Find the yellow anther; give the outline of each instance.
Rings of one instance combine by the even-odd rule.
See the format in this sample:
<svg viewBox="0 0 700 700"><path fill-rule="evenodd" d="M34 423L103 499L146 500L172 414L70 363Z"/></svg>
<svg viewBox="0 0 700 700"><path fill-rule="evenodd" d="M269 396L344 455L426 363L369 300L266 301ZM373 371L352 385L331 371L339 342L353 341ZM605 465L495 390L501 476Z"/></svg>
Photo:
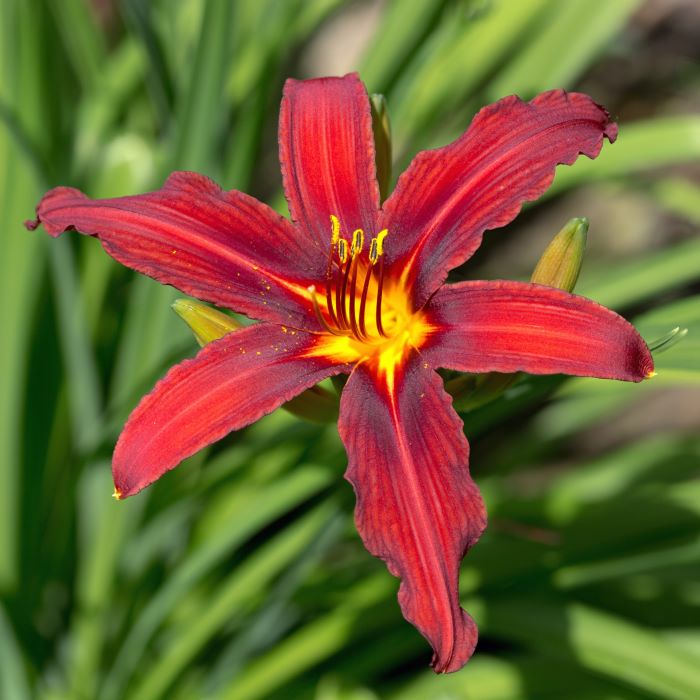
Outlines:
<svg viewBox="0 0 700 700"><path fill-rule="evenodd" d="M362 251L364 244L364 231L361 229L356 229L353 234L351 249L351 254L354 258L358 253Z"/></svg>
<svg viewBox="0 0 700 700"><path fill-rule="evenodd" d="M384 239L388 234L388 229L384 229L377 234L376 238L373 238L370 243L369 256L370 261L373 265L376 263L383 253L383 243Z"/></svg>
<svg viewBox="0 0 700 700"><path fill-rule="evenodd" d="M377 257L381 257L383 254L383 242L388 234L388 229L384 229L378 233L376 237L377 245Z"/></svg>
<svg viewBox="0 0 700 700"><path fill-rule="evenodd" d="M344 239L339 239L337 243L338 247L338 255L341 263L343 264L346 262L348 255L348 250L347 241Z"/></svg>
<svg viewBox="0 0 700 700"><path fill-rule="evenodd" d="M370 243L369 254L369 259L373 266L377 261L378 257L377 250L378 248L377 243L377 239L373 238Z"/></svg>
<svg viewBox="0 0 700 700"><path fill-rule="evenodd" d="M333 245L337 244L339 240L340 234L340 223L339 218L332 214L330 216L332 230L331 243Z"/></svg>

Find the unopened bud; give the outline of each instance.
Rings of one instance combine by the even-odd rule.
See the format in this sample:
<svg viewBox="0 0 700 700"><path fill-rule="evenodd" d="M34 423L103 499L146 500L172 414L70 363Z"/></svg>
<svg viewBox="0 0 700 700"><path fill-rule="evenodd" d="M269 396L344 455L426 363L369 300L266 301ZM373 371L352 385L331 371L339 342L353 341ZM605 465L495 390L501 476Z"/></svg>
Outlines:
<svg viewBox="0 0 700 700"><path fill-rule="evenodd" d="M544 251L531 277L531 282L561 289L572 293L577 281L581 267L587 239L588 223L587 218L573 218L559 231Z"/></svg>
<svg viewBox="0 0 700 700"><path fill-rule="evenodd" d="M376 168L381 200L383 201L387 198L390 186L392 167L392 144L390 123L387 102L382 94L374 94L370 97L376 157Z"/></svg>
<svg viewBox="0 0 700 700"><path fill-rule="evenodd" d="M177 299L172 303L172 308L187 324L192 331L199 345L203 346L241 327L239 323L230 316L198 301L189 299Z"/></svg>

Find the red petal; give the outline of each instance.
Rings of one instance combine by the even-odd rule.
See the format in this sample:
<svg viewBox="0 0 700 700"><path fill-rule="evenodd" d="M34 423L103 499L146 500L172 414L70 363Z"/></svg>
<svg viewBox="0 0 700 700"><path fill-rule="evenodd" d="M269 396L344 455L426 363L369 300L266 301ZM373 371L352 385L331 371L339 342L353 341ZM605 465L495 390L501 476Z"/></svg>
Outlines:
<svg viewBox="0 0 700 700"><path fill-rule="evenodd" d="M376 223L379 206L379 193L376 177L375 154L370 105L367 93L357 74L350 74L340 78L326 78L304 81L288 80L285 85L280 115L279 132L280 157L285 191L292 219L300 225L325 253L330 245L331 233L330 214L340 218L341 231L349 234L361 227L368 236L377 232Z"/></svg>
<svg viewBox="0 0 700 700"><path fill-rule="evenodd" d="M600 151L604 135L613 142L618 130L606 111L585 95L558 90L542 94L526 104L516 96L507 97L479 111L465 135L446 147L419 153L399 180L395 191L385 204L381 228L388 228L390 233L385 245L387 259L404 272L409 269L409 282L415 278L415 302L419 307L445 279L448 271L466 261L480 245L483 231L505 225L515 218L524 202L538 198L551 185L556 164L572 164L580 153L594 159Z"/></svg>
<svg viewBox="0 0 700 700"><path fill-rule="evenodd" d="M426 308L429 320L441 330L433 336L434 347L422 351L437 366L473 373L492 371L509 373L521 370L533 374L547 374L558 373L641 382L653 372L653 359L644 341L632 325L610 310L592 301L557 289L527 283L503 281L487 282L476 281L444 286L433 297Z"/></svg>
<svg viewBox="0 0 700 700"><path fill-rule="evenodd" d="M372 376L365 366L358 366L349 379L341 399L339 430L349 457L347 476L357 495L356 524L368 550L385 561L391 573L402 579L398 597L404 616L419 629L434 648L433 666L437 673L456 671L470 658L477 640L477 630L473 619L459 606L458 583L459 565L466 551L475 543L485 526L485 509L478 490L470 477L468 466L469 447L458 418L437 374L415 359L396 376L391 391L384 380Z"/></svg>
<svg viewBox="0 0 700 700"><path fill-rule="evenodd" d="M259 318L304 327L308 315L309 327L317 327L305 288L324 275L325 258L301 240L289 222L255 199L237 191L224 192L206 176L179 171L170 176L161 190L143 195L93 201L76 189L61 187L52 190L43 197L37 209L37 220L26 223L30 229L42 223L52 237L73 229L99 238L106 251L120 262L165 284L170 284L190 295Z"/></svg>
<svg viewBox="0 0 700 700"><path fill-rule="evenodd" d="M318 342L319 336L262 323L236 331L208 345L193 359L189 359L174 367L140 403L131 415L118 441L113 458L113 473L118 495L124 497L135 494L186 458L231 432L252 423L303 391L329 376L349 369L319 357L304 357Z"/></svg>

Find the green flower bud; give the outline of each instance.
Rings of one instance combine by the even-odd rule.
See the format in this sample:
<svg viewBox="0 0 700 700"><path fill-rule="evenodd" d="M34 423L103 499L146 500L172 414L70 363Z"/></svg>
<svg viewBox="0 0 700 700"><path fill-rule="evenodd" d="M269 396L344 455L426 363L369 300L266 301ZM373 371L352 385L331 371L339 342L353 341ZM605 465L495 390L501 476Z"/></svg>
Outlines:
<svg viewBox="0 0 700 700"><path fill-rule="evenodd" d="M559 231L544 251L531 277L531 282L561 289L569 292L573 291L578 278L585 249L589 224L587 218L573 218Z"/></svg>
<svg viewBox="0 0 700 700"><path fill-rule="evenodd" d="M203 346L241 327L237 321L228 315L196 300L186 299L176 299L172 305L173 310L182 318L192 331L199 345Z"/></svg>

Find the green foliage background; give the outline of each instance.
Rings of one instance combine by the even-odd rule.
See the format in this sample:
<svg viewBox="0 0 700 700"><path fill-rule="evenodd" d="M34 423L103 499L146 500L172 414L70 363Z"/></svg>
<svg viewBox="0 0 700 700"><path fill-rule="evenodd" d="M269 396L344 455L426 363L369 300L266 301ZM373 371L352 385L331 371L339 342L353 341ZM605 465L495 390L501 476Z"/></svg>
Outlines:
<svg viewBox="0 0 700 700"><path fill-rule="evenodd" d="M223 0L0 0L0 332L0 699L102 700L315 698L319 700L527 699L627 700L700 698L700 480L700 185L700 71L682 41L698 18L692 3L631 0L542 0L341 2L337 0L230 2ZM284 208L276 165L276 119L283 80L338 71L359 69L370 91L387 95L394 129L396 173L422 148L443 144L460 133L480 106L515 91L525 98L550 87L583 88L618 115L622 135L599 159L561 170L551 192L505 231L488 234L484 248L461 274L526 279L546 241L571 216L590 216L590 250L577 290L633 318L648 341L679 325L691 329L684 342L657 358L659 376L642 385L532 377L463 419L473 447L473 473L487 499L491 526L462 566L462 599L481 627L478 654L462 672L444 678L431 675L427 643L401 618L395 598L398 581L365 552L352 524L353 493L342 477L346 461L334 426L311 425L280 411L194 458L135 499L119 504L110 499L109 454L127 414L170 364L196 351L193 339L168 307L177 293L121 268L92 240L27 233L21 225L48 186L71 183L94 196L115 196L158 187L172 169L195 169Z"/></svg>

